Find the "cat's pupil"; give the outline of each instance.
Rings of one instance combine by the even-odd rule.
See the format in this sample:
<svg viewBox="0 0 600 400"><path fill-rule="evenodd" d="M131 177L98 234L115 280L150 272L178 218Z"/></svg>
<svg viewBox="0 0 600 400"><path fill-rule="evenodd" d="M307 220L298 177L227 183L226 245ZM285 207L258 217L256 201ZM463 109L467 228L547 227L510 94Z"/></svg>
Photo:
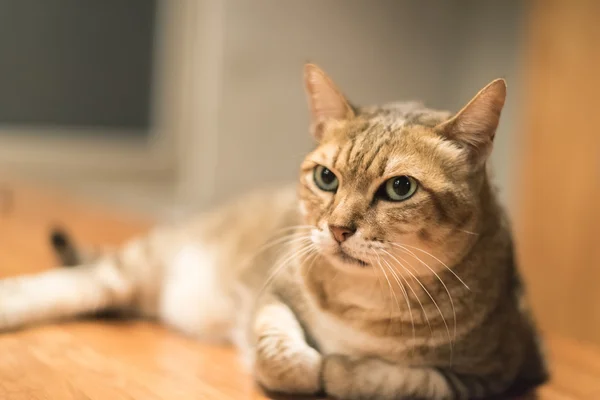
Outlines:
<svg viewBox="0 0 600 400"><path fill-rule="evenodd" d="M334 174L328 169L324 167L321 173L321 178L324 184L331 184L336 178Z"/></svg>
<svg viewBox="0 0 600 400"><path fill-rule="evenodd" d="M411 188L411 184L410 180L406 177L399 177L394 180L393 184L393 188L394 192L400 196L404 196L409 193L409 192Z"/></svg>

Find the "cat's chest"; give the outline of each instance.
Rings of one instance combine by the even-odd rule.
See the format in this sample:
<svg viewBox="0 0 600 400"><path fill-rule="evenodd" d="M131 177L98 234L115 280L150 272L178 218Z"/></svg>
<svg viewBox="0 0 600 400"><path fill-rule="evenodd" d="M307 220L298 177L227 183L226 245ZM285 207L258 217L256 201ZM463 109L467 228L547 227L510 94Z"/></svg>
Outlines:
<svg viewBox="0 0 600 400"><path fill-rule="evenodd" d="M340 354L352 356L378 356L383 358L387 358L402 351L404 346L400 343L387 337L378 337L361 330L342 320L333 315L319 310L313 314L310 326L310 333L313 339L319 348L322 354Z"/></svg>

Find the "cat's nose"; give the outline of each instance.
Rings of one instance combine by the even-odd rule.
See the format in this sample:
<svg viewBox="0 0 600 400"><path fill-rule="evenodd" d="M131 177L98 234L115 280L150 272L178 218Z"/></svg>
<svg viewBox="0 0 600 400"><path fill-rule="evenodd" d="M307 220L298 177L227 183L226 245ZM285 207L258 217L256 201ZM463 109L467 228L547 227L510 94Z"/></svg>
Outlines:
<svg viewBox="0 0 600 400"><path fill-rule="evenodd" d="M356 231L356 230L357 229L344 226L341 226L329 225L329 228L333 236L338 243L342 243L343 242L352 236Z"/></svg>

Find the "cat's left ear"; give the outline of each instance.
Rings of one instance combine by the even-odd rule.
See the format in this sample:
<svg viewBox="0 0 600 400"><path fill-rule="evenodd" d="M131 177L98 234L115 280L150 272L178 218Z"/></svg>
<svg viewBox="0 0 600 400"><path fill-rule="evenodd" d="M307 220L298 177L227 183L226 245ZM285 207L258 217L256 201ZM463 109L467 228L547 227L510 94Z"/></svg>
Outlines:
<svg viewBox="0 0 600 400"><path fill-rule="evenodd" d="M471 151L474 161L478 164L483 164L491 152L494 138L506 97L506 83L504 79L496 79L483 88L461 111L447 121L439 125L435 129L440 135L457 142Z"/></svg>
<svg viewBox="0 0 600 400"><path fill-rule="evenodd" d="M352 107L341 92L323 70L313 64L306 64L304 68L304 82L311 114L311 133L318 141L322 139L323 131L323 124L329 120L342 120L354 118L355 113Z"/></svg>

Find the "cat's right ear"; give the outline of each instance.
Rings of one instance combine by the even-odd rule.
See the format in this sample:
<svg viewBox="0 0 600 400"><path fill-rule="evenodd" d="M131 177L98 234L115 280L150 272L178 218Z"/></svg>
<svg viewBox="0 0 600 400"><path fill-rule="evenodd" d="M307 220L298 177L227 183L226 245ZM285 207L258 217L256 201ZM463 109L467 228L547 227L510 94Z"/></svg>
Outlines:
<svg viewBox="0 0 600 400"><path fill-rule="evenodd" d="M329 120L342 120L354 118L355 113L352 107L341 92L323 70L313 64L306 64L304 68L304 82L308 100L311 116L311 133L318 142L322 139L323 131L323 124Z"/></svg>

